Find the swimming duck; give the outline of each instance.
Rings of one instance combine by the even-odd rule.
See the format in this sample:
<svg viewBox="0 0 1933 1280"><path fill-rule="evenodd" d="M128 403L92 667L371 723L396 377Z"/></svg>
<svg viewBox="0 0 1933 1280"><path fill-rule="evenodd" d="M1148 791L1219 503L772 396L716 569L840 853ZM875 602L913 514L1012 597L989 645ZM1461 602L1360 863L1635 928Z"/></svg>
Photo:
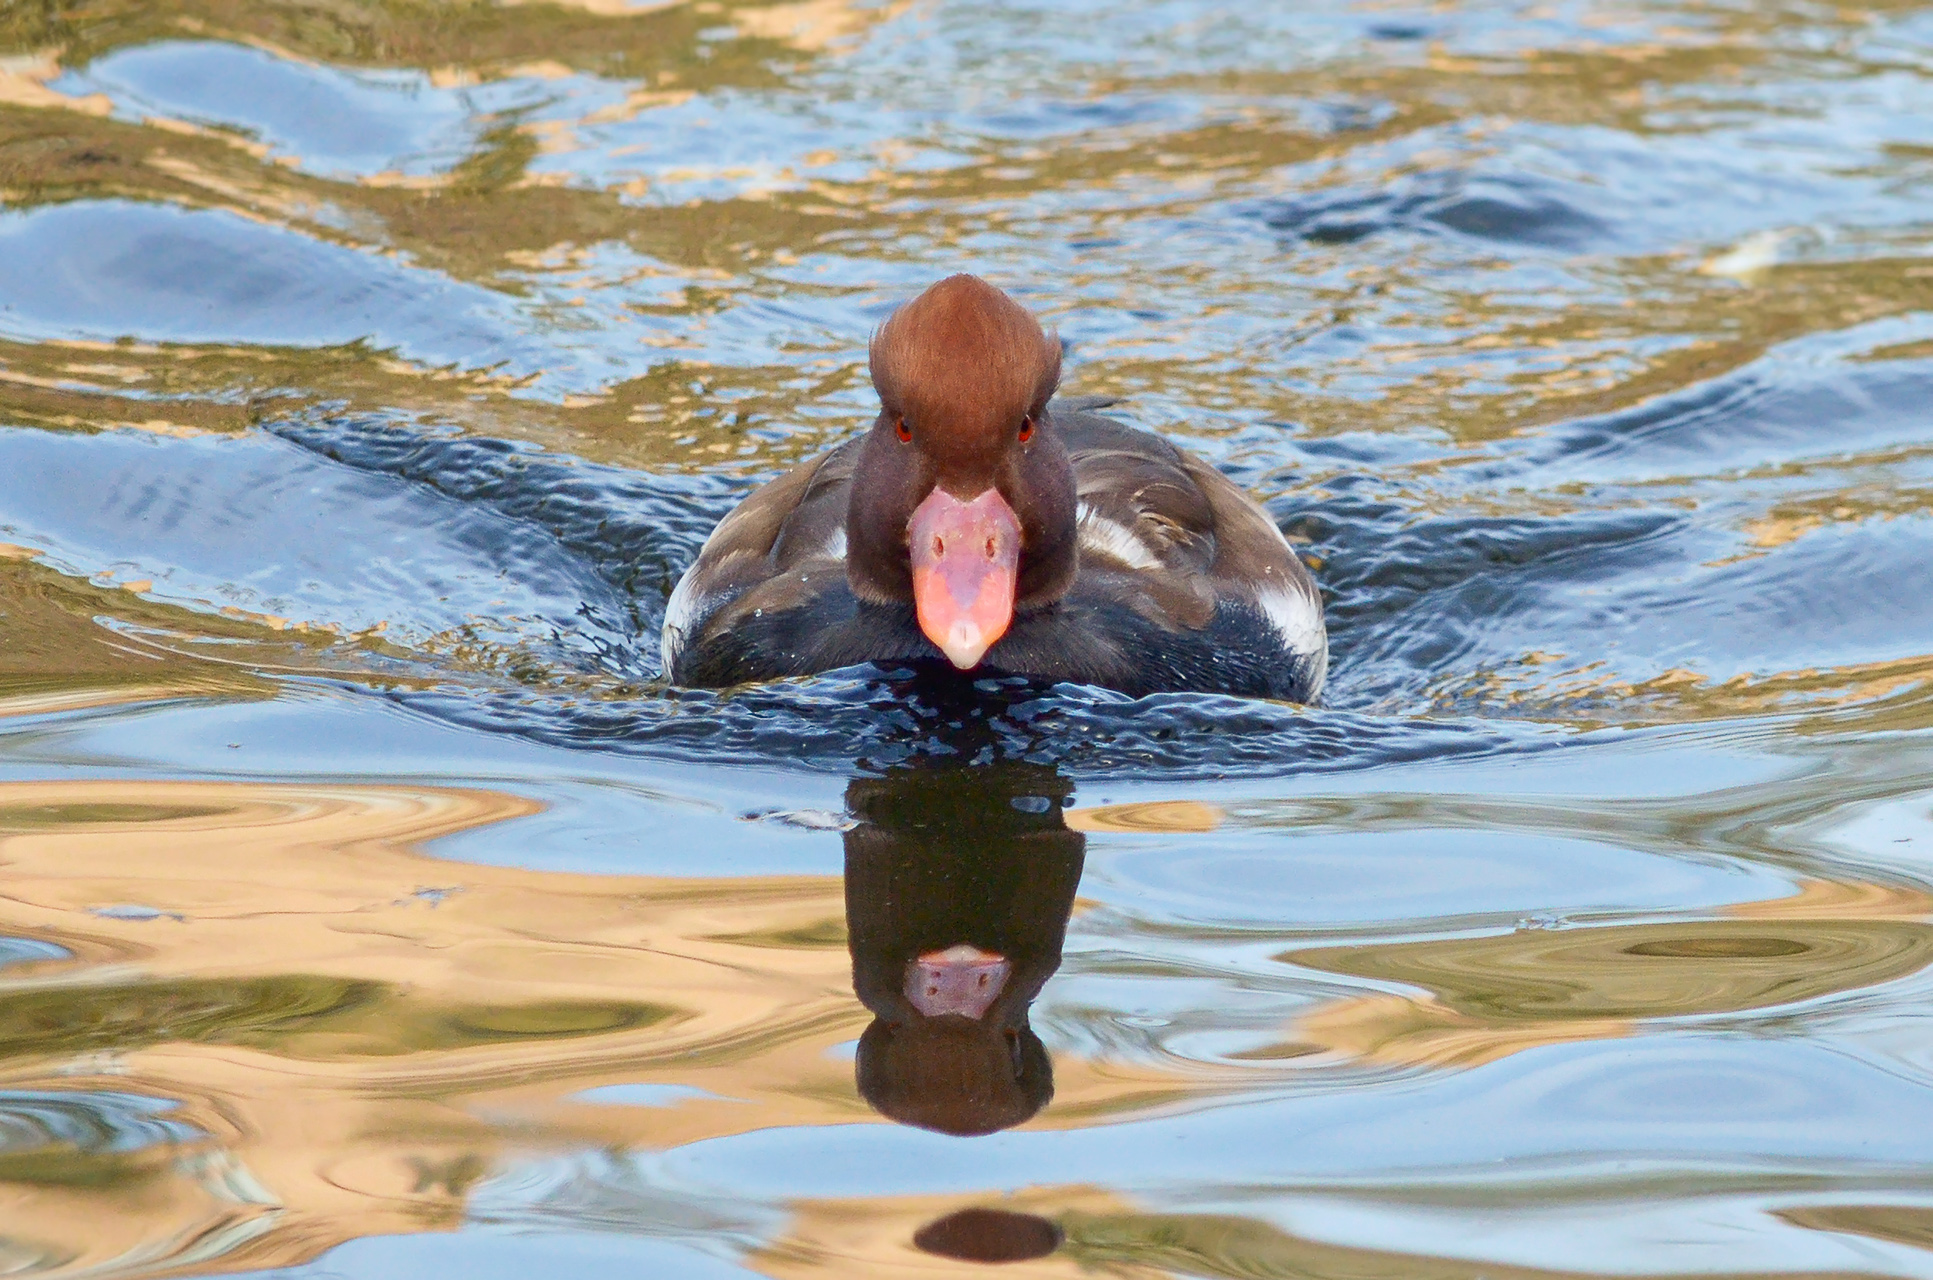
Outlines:
<svg viewBox="0 0 1933 1280"><path fill-rule="evenodd" d="M670 597L662 639L664 670L680 685L720 686L806 674L859 663L947 662L962 671L1094 684L1130 694L1190 690L1313 702L1327 673L1327 640L1316 584L1275 525L1254 501L1204 461L1160 438L1095 411L1108 401L1057 398L1061 347L1023 306L978 277L956 274L896 310L871 341L869 370L882 407L869 431L763 484L721 521Z"/></svg>

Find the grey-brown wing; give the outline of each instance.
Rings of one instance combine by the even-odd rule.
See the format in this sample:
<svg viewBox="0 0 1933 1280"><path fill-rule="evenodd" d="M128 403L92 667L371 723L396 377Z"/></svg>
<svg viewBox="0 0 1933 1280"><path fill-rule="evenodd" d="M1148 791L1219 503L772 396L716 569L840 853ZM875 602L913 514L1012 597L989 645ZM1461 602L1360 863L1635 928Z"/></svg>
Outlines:
<svg viewBox="0 0 1933 1280"><path fill-rule="evenodd" d="M1084 575L1092 566L1135 588L1122 596L1149 618L1201 629L1223 604L1241 606L1266 623L1285 649L1315 669L1314 687L1319 689L1327 648L1319 595L1311 576L1265 511L1233 482L1199 458L1154 435L1087 411L1058 412L1054 422L1075 462Z"/></svg>
<svg viewBox="0 0 1933 1280"><path fill-rule="evenodd" d="M1099 560L1104 567L1187 576L1207 572L1215 556L1215 514L1181 451L1160 437L1090 412L1061 410L1057 404L1053 420L1073 463L1076 479L1078 532L1084 563Z"/></svg>
<svg viewBox="0 0 1933 1280"><path fill-rule="evenodd" d="M1280 638L1284 647L1312 665L1310 700L1319 693L1327 660L1327 643L1319 592L1311 574L1267 513L1249 495L1201 459L1188 455L1185 462L1214 514L1216 553L1208 574L1220 599L1241 601L1259 613Z"/></svg>
<svg viewBox="0 0 1933 1280"><path fill-rule="evenodd" d="M681 578L668 601L661 645L665 672L673 674L679 655L719 613L743 595L806 560L830 554L843 562L845 497L858 444L856 439L793 468L756 489L715 528L694 563Z"/></svg>
<svg viewBox="0 0 1933 1280"><path fill-rule="evenodd" d="M777 534L771 553L775 569L783 572L808 560L824 558L844 562L846 551L846 522L852 476L864 437L848 441L821 457Z"/></svg>

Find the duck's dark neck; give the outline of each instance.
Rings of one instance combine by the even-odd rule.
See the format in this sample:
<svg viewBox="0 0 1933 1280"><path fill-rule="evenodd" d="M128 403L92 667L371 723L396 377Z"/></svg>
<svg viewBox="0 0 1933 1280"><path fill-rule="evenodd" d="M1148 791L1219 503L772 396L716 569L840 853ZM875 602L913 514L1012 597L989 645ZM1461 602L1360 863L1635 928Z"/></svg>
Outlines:
<svg viewBox="0 0 1933 1280"><path fill-rule="evenodd" d="M1058 602L1072 588L1078 571L1077 495L1072 463L1045 410L1035 440L1018 458L1016 484L1006 493L1022 526L1022 545L1015 601L1016 614L1032 612Z"/></svg>

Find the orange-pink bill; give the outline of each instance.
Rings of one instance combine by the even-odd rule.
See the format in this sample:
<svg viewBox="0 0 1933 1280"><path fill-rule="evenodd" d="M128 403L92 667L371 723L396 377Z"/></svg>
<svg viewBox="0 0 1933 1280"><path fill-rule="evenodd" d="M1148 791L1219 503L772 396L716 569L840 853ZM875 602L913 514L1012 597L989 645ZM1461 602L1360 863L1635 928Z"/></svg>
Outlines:
<svg viewBox="0 0 1933 1280"><path fill-rule="evenodd" d="M907 527L917 616L921 629L958 669L971 670L1008 629L1013 615L1021 534L1017 517L998 491L991 488L966 502L937 487L914 511Z"/></svg>

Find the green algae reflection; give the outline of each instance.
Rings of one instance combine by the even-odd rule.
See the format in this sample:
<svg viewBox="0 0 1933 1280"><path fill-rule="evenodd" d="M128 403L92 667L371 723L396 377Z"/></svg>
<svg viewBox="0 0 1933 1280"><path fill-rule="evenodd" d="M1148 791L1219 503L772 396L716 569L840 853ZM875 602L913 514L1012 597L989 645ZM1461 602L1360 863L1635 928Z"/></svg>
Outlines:
<svg viewBox="0 0 1933 1280"><path fill-rule="evenodd" d="M1694 921L1551 930L1521 930L1507 935L1440 939L1385 945L1309 948L1278 957L1303 968L1424 987L1451 1010L1488 1021L1547 1021L1553 1019L1645 1018L1726 1013L1766 1008L1876 985L1915 973L1933 962L1933 926L1911 920L1801 919Z"/></svg>
<svg viewBox="0 0 1933 1280"><path fill-rule="evenodd" d="M66 986L0 994L0 1058L133 1050L166 1043L239 1045L297 1059L372 1057L586 1036L637 1029L665 1021L677 1012L666 1006L639 1003L559 1001L505 1006L434 1004L383 983L316 976L280 976L259 978L182 979L97 987Z"/></svg>

